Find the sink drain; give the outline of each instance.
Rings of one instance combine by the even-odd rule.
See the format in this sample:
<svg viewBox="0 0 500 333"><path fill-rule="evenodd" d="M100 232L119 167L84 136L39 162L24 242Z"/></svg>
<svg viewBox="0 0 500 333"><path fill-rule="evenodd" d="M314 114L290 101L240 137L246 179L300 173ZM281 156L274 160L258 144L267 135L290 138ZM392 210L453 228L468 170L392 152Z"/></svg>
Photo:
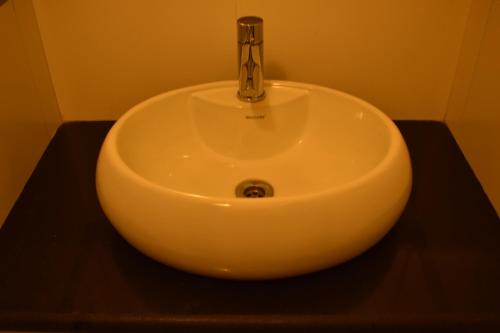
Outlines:
<svg viewBox="0 0 500 333"><path fill-rule="evenodd" d="M273 187L268 183L264 181L260 180L246 180L237 185L235 191L236 197L251 198L273 197L274 192Z"/></svg>

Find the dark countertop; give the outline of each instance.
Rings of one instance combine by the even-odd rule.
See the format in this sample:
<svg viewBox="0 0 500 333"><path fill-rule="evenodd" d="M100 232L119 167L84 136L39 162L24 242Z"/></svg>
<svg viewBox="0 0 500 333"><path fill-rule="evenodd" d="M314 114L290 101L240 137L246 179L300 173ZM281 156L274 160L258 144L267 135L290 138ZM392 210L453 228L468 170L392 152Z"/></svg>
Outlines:
<svg viewBox="0 0 500 333"><path fill-rule="evenodd" d="M408 144L413 164L414 186L407 208L396 225L382 241L361 256L334 268L301 277L263 282L223 281L185 273L160 264L142 255L122 239L103 215L96 197L94 174L99 148L112 122L86 122L66 123L59 129L0 231L0 330L103 331L169 331L196 332L244 331L253 332L304 331L337 329L341 332L500 332L500 221L446 126L438 122L398 121L398 125Z"/></svg>

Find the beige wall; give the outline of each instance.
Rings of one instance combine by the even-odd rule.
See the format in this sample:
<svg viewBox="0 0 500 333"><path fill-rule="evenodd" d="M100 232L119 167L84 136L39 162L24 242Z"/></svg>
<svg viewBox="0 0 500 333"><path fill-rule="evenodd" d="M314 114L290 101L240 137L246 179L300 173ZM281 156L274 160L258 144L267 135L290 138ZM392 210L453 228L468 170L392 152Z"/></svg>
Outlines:
<svg viewBox="0 0 500 333"><path fill-rule="evenodd" d="M472 8L463 45L456 78L450 98L449 109L446 116L446 121L496 209L500 214L500 0L476 0Z"/></svg>
<svg viewBox="0 0 500 333"><path fill-rule="evenodd" d="M212 1L196 0L169 1L165 0L138 1L134 0L33 0L62 114L65 120L84 119L115 119L137 102L161 92L188 85L236 78L235 20L240 15L260 15L265 19L265 55L266 77L271 78L310 82L328 86L352 93L373 103L394 118L443 120L471 0L216 0Z"/></svg>
<svg viewBox="0 0 500 333"><path fill-rule="evenodd" d="M60 122L60 118L39 35L31 2L26 0L8 1L0 6L0 142L0 226L11 208L55 130Z"/></svg>

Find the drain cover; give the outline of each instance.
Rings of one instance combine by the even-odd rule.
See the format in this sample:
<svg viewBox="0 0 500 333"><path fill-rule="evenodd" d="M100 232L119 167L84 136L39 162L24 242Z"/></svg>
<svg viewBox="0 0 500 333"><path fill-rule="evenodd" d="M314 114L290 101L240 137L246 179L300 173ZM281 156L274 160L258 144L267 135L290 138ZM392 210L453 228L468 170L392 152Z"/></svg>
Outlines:
<svg viewBox="0 0 500 333"><path fill-rule="evenodd" d="M273 197L274 192L273 187L268 183L264 181L260 180L246 180L237 185L235 191L236 197L251 198Z"/></svg>

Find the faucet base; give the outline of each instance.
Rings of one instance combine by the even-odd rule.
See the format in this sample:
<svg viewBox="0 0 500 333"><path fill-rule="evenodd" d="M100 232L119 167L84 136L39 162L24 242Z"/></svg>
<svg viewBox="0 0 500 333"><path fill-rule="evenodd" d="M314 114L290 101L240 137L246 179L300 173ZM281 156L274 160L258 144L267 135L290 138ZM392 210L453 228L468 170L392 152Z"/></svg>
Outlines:
<svg viewBox="0 0 500 333"><path fill-rule="evenodd" d="M257 96L243 96L239 93L241 92L239 90L237 93L237 96L241 101L253 103L261 101L265 98L266 95L264 90L261 95Z"/></svg>

